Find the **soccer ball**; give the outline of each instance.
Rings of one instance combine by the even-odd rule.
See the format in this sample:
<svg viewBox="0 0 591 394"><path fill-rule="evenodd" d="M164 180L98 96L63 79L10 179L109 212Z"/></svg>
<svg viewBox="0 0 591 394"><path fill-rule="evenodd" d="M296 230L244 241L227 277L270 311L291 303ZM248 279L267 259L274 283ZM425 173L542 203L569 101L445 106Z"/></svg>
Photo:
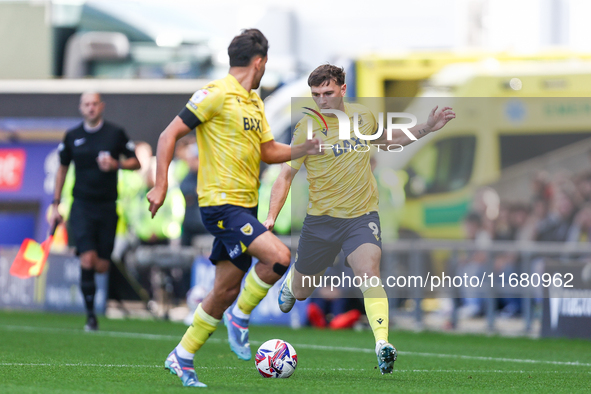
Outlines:
<svg viewBox="0 0 591 394"><path fill-rule="evenodd" d="M262 344L257 351L255 358L255 365L261 375L266 378L289 378L293 373L297 365L297 356L294 348L288 343L279 339L272 339Z"/></svg>

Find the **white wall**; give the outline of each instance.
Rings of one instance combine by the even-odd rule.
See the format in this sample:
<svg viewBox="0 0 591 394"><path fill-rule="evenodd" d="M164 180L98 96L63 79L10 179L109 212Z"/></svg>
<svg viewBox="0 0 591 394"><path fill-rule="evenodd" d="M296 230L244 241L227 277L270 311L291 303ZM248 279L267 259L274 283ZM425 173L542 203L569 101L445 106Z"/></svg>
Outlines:
<svg viewBox="0 0 591 394"><path fill-rule="evenodd" d="M44 3L4 2L0 2L0 79L27 78L50 78L52 71L52 34L47 10Z"/></svg>

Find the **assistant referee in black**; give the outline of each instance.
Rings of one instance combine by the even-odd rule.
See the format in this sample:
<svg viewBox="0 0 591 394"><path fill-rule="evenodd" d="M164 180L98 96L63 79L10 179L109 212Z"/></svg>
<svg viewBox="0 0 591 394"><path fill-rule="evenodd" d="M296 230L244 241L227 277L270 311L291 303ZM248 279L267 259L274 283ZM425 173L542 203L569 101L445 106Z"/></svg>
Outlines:
<svg viewBox="0 0 591 394"><path fill-rule="evenodd" d="M135 170L141 167L135 155L135 147L122 128L111 123L104 121L103 116L105 106L99 93L89 92L81 94L79 110L84 119L83 123L67 132L59 148L60 164L56 176L53 206L50 220L51 224L63 220L57 209L60 201L62 190L69 165L73 160L75 167L75 182L73 192L74 198L69 217L69 237L73 238L81 265L81 288L87 313L86 331L95 331L99 328L94 309L94 300L96 289L95 272L102 273L108 270L115 237L118 218L116 211L117 189L117 169Z"/></svg>

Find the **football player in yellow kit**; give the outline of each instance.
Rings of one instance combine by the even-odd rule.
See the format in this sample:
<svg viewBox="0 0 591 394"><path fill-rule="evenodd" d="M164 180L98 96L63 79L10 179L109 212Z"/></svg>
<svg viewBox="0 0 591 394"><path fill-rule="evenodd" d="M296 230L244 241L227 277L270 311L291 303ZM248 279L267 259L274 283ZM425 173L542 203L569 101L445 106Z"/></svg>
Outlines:
<svg viewBox="0 0 591 394"><path fill-rule="evenodd" d="M376 345L375 349L382 374L392 372L398 351L388 342L388 299L380 279L381 241L377 185L371 170L369 148L366 141L356 135L352 126L349 139L341 140L339 133L339 120L334 116L324 115L325 122L311 122L317 135L324 134L322 147L329 147L323 155L295 157L284 165L273 186L268 217L263 225L272 230L276 218L283 206L293 178L303 163L306 167L309 186L309 200L306 217L300 236L295 262L282 285L278 300L282 312L290 312L296 300L304 300L310 296L315 288L313 277L322 276L341 250L356 276L375 280L364 280L360 288L363 294L366 313L375 337ZM345 74L343 69L329 64L317 67L310 75L308 81L313 98L319 110L337 109L346 114L352 124L355 119L358 132L364 135L374 135L379 129L374 116L368 108L360 104L346 103L343 99L346 93ZM440 129L456 115L449 106L439 110L435 107L428 116L427 122L410 128L409 132L417 139ZM408 135L399 130L393 131L391 141L385 132L370 143L377 145L406 145L414 141ZM298 144L306 139L309 114L297 124L292 144Z"/></svg>
<svg viewBox="0 0 591 394"><path fill-rule="evenodd" d="M210 260L217 266L213 289L196 309L193 323L187 330L180 343L166 358L165 367L180 378L184 386L205 387L198 380L193 363L195 353L215 330L222 317L227 327L231 349L244 361L251 358L248 336L248 325L250 313L272 286L286 271L290 262L290 251L282 242L257 220L257 213L260 161L268 163L283 163L294 157L317 153L320 141L314 138L292 146L275 142L265 117L263 100L252 90L259 87L267 59L268 41L258 29L249 29L234 38L229 46L230 70L226 77L212 82L194 94L179 114L162 133L158 140L156 181L154 187L147 195L152 215L156 213L166 197L168 170L177 140L195 128L200 155L200 170L198 174L198 192L201 214L204 225L215 237ZM252 255L259 260L246 277L244 289L240 292L241 283L252 262ZM236 304L229 308L237 298Z"/></svg>

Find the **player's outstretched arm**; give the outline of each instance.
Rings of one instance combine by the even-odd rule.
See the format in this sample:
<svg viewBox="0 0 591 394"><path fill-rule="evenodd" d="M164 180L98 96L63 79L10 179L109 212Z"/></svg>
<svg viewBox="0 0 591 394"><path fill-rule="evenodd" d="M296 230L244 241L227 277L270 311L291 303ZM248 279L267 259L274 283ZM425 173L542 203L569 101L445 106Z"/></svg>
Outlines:
<svg viewBox="0 0 591 394"><path fill-rule="evenodd" d="M286 144L276 142L274 139L261 144L261 160L268 164L275 164L284 163L291 160L294 160L306 155L313 155L322 154L320 148L321 140L315 137L305 141L303 143L291 146Z"/></svg>
<svg viewBox="0 0 591 394"><path fill-rule="evenodd" d="M267 218L263 224L268 230L273 230L276 219L284 205L287 198L292 181L298 170L293 168L289 164L284 163L279 174L272 187L270 199L269 211Z"/></svg>
<svg viewBox="0 0 591 394"><path fill-rule="evenodd" d="M158 140L156 159L157 157L155 186L147 193L147 198L150 204L149 209L153 218L159 208L163 205L168 187L168 170L174 154L175 146L177 140L188 134L191 130L178 115L177 115L161 134Z"/></svg>
<svg viewBox="0 0 591 394"><path fill-rule="evenodd" d="M417 139L417 140L444 127L448 122L456 117L456 116L451 107L445 107L438 111L437 112L438 106L435 106L429 114L427 122L419 124L407 130ZM386 130L384 130L383 135L372 143L374 144L393 144L405 146L415 141L400 129L397 129L392 131L392 140L388 140Z"/></svg>

